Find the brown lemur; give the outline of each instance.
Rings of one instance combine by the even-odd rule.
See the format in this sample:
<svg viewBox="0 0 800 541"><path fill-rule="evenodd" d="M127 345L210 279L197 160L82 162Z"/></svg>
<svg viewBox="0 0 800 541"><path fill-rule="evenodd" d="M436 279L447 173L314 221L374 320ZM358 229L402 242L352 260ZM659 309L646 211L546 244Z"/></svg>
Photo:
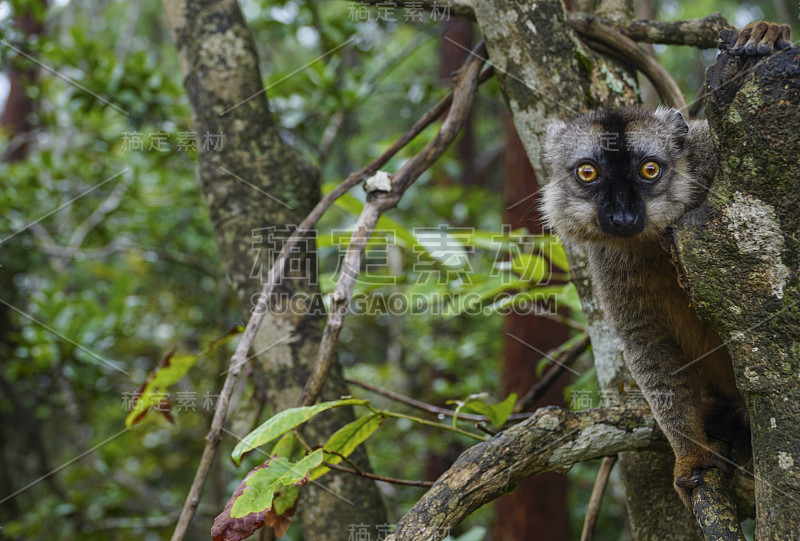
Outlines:
<svg viewBox="0 0 800 541"><path fill-rule="evenodd" d="M717 334L697 317L678 281L675 269L660 242L668 227L686 212L701 203L715 175L717 163L709 127L705 120L685 120L678 110L661 107L652 113L633 108L616 111L598 111L550 126L543 147L543 159L549 179L543 189L542 210L548 224L567 243L579 244L587 254L596 294L622 343L625 362L648 402L675 455L674 486L688 507L692 489L702 482L701 472L716 466L730 476L732 464L709 448L707 434L727 441L749 456L750 431L744 402L736 386L728 351ZM758 21L742 29L732 50L734 54L759 55L790 47L788 26Z"/></svg>

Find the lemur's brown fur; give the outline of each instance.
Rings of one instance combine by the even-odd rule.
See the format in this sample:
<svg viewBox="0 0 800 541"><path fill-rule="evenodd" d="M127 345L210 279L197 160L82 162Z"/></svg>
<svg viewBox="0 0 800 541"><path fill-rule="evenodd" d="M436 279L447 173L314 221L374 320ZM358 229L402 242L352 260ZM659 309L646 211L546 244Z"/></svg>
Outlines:
<svg viewBox="0 0 800 541"><path fill-rule="evenodd" d="M718 167L707 121L685 121L679 111L663 108L650 113L634 108L611 112L596 112L550 127L542 152L549 179L543 191L543 212L550 226L568 243L579 243L586 251L597 296L623 342L625 361L677 456L674 472L676 490L689 507L691 490L703 480L698 473L715 466L730 475L733 463L715 453L708 445L707 434L730 442L741 455L749 453L750 432L745 407L736 385L728 352L718 335L697 317L679 284L671 261L659 243L669 225L703 200ZM782 26L758 21L743 29L733 50L737 54L763 54L788 46L788 31ZM659 172L657 178L648 178L654 170Z"/></svg>

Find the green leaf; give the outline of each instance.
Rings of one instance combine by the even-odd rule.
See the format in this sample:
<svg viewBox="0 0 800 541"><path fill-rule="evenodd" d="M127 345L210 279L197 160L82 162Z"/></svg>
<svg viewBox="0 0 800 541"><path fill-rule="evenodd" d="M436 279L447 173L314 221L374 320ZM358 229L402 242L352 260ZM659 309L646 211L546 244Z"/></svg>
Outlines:
<svg viewBox="0 0 800 541"><path fill-rule="evenodd" d="M292 463L284 457L279 457L268 461L265 467L259 468L246 478L247 488L235 501L231 510L230 516L234 518L241 518L253 513L259 513L272 507L275 493L285 486L301 484L305 484L310 471L321 463L323 457L322 450L318 449L305 457L297 463Z"/></svg>
<svg viewBox="0 0 800 541"><path fill-rule="evenodd" d="M485 416L489 418L493 426L498 427L502 426L512 412L517 398L516 393L511 393L506 399L499 403L494 405L489 405L481 399L481 395L475 395L469 398L463 403L462 408L469 409L477 413Z"/></svg>
<svg viewBox="0 0 800 541"><path fill-rule="evenodd" d="M300 495L301 487L294 485L290 485L284 487L277 496L273 499L273 511L278 515L283 515L288 511L294 507Z"/></svg>
<svg viewBox="0 0 800 541"><path fill-rule="evenodd" d="M326 462L336 464L342 461L342 456L349 456L356 448L373 434L380 427L385 417L379 413L371 413L360 418L344 426L332 435L323 447ZM310 480L316 479L328 472L331 469L323 465L313 471L310 476ZM328 454L334 452L338 454Z"/></svg>
<svg viewBox="0 0 800 541"><path fill-rule="evenodd" d="M274 456L291 458L297 439L294 433L289 432L285 434L276 442L271 451L270 456Z"/></svg>
<svg viewBox="0 0 800 541"><path fill-rule="evenodd" d="M545 248L547 257L553 265L566 272L569 272L569 265L566 253L560 243L552 243Z"/></svg>
<svg viewBox="0 0 800 541"><path fill-rule="evenodd" d="M583 313L581 307L581 302L577 290L572 282L569 282L558 297L557 301L559 306L564 306L570 309L573 318L582 322L584 319Z"/></svg>
<svg viewBox="0 0 800 541"><path fill-rule="evenodd" d="M548 261L539 255L522 253L517 255L511 262L511 269L523 279L534 283L538 283L542 281L550 275L550 266Z"/></svg>
<svg viewBox="0 0 800 541"><path fill-rule="evenodd" d="M350 399L343 399L335 401L325 402L311 406L286 409L275 415L244 437L236 446L231 455L234 462L239 465L242 455L282 435L310 419L319 413L331 408L352 405L363 405L369 402L368 400Z"/></svg>

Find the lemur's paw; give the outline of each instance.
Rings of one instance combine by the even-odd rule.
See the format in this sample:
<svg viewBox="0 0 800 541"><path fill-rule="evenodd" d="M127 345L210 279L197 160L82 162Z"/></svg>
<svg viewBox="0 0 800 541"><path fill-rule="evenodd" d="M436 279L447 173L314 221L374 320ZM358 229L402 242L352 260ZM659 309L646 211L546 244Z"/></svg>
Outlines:
<svg viewBox="0 0 800 541"><path fill-rule="evenodd" d="M780 24L763 21L757 21L747 25L740 33L731 52L736 55L754 56L759 55L767 55L791 47L790 27L785 24Z"/></svg>

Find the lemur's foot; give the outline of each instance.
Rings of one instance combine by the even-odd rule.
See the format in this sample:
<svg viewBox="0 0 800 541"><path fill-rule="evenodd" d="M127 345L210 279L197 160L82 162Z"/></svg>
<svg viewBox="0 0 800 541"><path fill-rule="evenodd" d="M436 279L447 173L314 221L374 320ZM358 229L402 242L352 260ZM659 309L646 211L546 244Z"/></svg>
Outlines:
<svg viewBox="0 0 800 541"><path fill-rule="evenodd" d="M763 21L757 21L747 25L740 33L732 50L733 54L751 56L770 54L791 47L790 27L785 24L780 24Z"/></svg>
<svg viewBox="0 0 800 541"><path fill-rule="evenodd" d="M691 498L692 491L697 487L703 484L703 480L702 473L710 469L716 468L722 471L727 477L731 477L733 473L733 468L730 462L720 455L712 452L708 452L701 455L689 455L676 460L674 472L674 486L686 507L691 510L692 509Z"/></svg>

